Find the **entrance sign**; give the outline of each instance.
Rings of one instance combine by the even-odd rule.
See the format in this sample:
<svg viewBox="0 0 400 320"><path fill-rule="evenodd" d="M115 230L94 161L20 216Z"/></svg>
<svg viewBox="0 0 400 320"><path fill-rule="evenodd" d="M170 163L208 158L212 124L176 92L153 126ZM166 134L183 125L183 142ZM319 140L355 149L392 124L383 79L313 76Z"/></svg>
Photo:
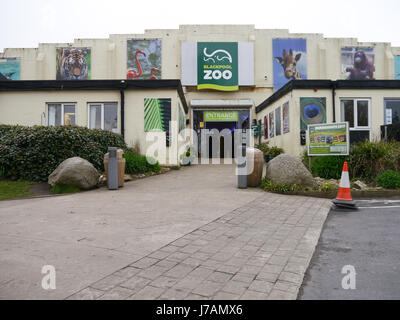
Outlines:
<svg viewBox="0 0 400 320"><path fill-rule="evenodd" d="M204 121L207 122L237 122L239 118L238 115L238 111L205 111L204 114Z"/></svg>
<svg viewBox="0 0 400 320"><path fill-rule="evenodd" d="M308 134L307 138L308 154L310 156L344 156L349 155L350 146L349 135L349 129L348 122L341 123L319 124L312 125L308 125Z"/></svg>
<svg viewBox="0 0 400 320"><path fill-rule="evenodd" d="M197 44L198 66L198 89L214 89L224 91L236 91L239 89L238 80L238 42L200 42Z"/></svg>

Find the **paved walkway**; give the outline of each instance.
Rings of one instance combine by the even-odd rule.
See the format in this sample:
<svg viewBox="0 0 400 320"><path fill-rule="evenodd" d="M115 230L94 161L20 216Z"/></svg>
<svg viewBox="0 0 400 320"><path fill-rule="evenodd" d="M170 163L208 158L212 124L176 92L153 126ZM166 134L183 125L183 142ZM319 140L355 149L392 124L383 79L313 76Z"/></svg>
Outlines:
<svg viewBox="0 0 400 320"><path fill-rule="evenodd" d="M177 299L204 300L212 299L219 300L234 300L238 299L253 300L281 299L288 300L296 299L306 270L311 259L330 206L329 201L269 194L263 194L251 202L196 230L117 271L73 295L68 299L125 299L144 300L162 299L173 300Z"/></svg>
<svg viewBox="0 0 400 320"><path fill-rule="evenodd" d="M32 200L0 201L0 299L131 298L145 299L162 298L263 298L270 297L295 298L305 270L308 265L328 211L329 201L267 194L259 189L240 190L236 188L236 178L233 166L196 166L129 183L123 189L113 192L103 189L67 196ZM45 264L56 267L56 290L46 291L40 286L44 275L40 272Z"/></svg>

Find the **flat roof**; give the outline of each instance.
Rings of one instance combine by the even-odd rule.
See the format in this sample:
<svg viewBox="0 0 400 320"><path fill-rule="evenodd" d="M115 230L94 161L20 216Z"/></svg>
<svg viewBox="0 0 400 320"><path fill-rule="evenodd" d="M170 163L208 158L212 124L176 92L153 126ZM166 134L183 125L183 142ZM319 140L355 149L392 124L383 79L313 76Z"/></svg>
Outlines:
<svg viewBox="0 0 400 320"><path fill-rule="evenodd" d="M184 94L180 80L172 79L174 80L62 80L64 81L56 80L32 80L0 81L0 91L26 91L77 90L124 90L171 89L177 90L186 113L188 113L188 106Z"/></svg>
<svg viewBox="0 0 400 320"><path fill-rule="evenodd" d="M256 107L256 113L260 112L293 90L298 89L400 89L400 80L339 80L335 81L327 80L292 80L284 86L277 91L262 103Z"/></svg>

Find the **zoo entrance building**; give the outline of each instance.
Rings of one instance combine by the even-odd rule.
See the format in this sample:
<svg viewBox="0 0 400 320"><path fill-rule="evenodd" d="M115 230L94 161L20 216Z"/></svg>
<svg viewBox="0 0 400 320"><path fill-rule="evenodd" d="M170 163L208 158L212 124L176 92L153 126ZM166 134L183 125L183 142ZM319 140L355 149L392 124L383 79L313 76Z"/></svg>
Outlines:
<svg viewBox="0 0 400 320"><path fill-rule="evenodd" d="M139 144L142 151L147 148L146 132L161 131L166 141L168 165L180 162L178 149L172 147L176 141L180 145L189 143L180 137L179 131L186 127L200 133L202 129L232 132L236 129L245 129L256 123L262 127L256 140L278 146L294 156L299 156L304 150L304 134L308 124L349 121L351 142L381 139L385 126L400 126L400 48L391 47L391 43L361 43L351 38L325 38L319 34L292 34L285 30L273 30L256 29L251 25L185 25L176 30L146 30L144 34L110 35L109 39L76 39L73 43L41 44L35 49L6 49L0 56L0 124L39 125L75 125L108 130L122 134L129 146ZM179 130L171 130L168 124L172 120L176 122ZM212 154L217 158L223 154Z"/></svg>

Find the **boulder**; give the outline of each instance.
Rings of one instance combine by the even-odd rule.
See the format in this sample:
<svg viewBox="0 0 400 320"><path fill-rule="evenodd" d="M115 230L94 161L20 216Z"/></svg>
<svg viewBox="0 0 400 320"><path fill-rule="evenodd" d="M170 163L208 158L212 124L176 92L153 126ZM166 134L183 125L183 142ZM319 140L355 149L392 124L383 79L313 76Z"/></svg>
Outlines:
<svg viewBox="0 0 400 320"><path fill-rule="evenodd" d="M77 187L83 190L87 190L92 189L98 185L100 177L100 175L93 165L86 160L78 157L74 157L66 160L59 165L56 170L51 173L48 180L48 184L52 186L59 185L72 185Z"/></svg>
<svg viewBox="0 0 400 320"><path fill-rule="evenodd" d="M304 165L299 159L292 156L286 154L282 154L270 161L267 166L266 175L273 183L278 184L291 185L295 184L299 186L315 187L317 184L312 175Z"/></svg>
<svg viewBox="0 0 400 320"><path fill-rule="evenodd" d="M354 182L353 187L354 185L354 188L361 190L362 190L368 189L368 186L366 184L359 180L356 180L358 181Z"/></svg>

